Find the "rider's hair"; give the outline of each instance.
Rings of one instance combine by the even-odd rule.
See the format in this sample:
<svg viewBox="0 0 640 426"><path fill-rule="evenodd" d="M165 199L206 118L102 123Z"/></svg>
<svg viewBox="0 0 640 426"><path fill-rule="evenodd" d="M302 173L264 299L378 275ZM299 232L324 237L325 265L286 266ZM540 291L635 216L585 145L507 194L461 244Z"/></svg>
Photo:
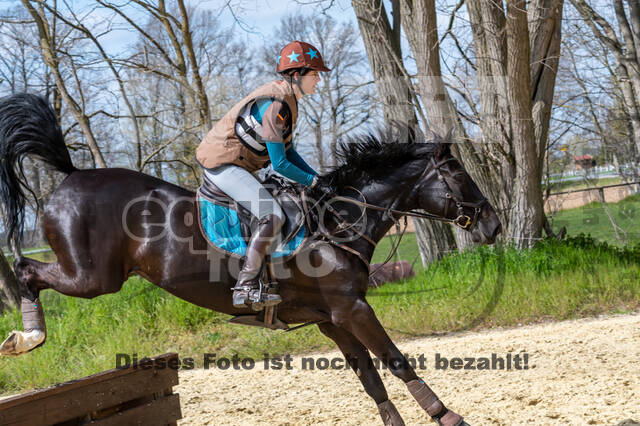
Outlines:
<svg viewBox="0 0 640 426"><path fill-rule="evenodd" d="M301 77L305 75L309 72L311 71L311 69L306 67L302 67L300 68L296 68L284 70L285 71L280 72L280 75L285 79L291 82L293 78L294 72L298 72Z"/></svg>

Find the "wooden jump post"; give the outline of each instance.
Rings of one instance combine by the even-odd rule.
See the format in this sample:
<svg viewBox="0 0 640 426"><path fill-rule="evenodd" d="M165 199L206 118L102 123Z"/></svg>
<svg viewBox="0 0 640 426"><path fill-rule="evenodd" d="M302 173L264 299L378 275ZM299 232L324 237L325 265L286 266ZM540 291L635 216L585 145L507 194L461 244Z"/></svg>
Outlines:
<svg viewBox="0 0 640 426"><path fill-rule="evenodd" d="M173 393L172 387L178 384L178 370L169 366L179 365L178 354L172 353L156 357L147 363L120 369L114 369L76 380L60 384L53 387L16 396L0 401L0 425L6 426L23 425L58 425L62 426L79 425L176 425L178 419L182 418L179 395Z"/></svg>

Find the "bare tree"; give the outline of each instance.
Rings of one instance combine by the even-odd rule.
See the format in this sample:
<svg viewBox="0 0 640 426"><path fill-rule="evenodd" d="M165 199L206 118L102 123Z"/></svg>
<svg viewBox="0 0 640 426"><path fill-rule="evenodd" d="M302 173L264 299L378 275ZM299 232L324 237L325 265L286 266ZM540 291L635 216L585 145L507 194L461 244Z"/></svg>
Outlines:
<svg viewBox="0 0 640 426"><path fill-rule="evenodd" d="M34 21L38 30L41 53L45 62L54 78L55 84L62 98L69 108L82 131L94 161L98 167L108 167L91 127L90 116L86 109L86 100L83 94L83 88L73 59L67 56L69 68L75 80L80 96L80 102L76 101L69 88L61 67L64 58L59 57L60 49L57 30L58 24L55 13L47 16L45 1L37 1L35 6L29 0L21 0L23 5ZM56 11L56 2L49 9Z"/></svg>
<svg viewBox="0 0 640 426"><path fill-rule="evenodd" d="M457 140L469 145L469 140L466 135L466 131L457 113L455 106L446 89L444 80L442 76L438 34L437 28L435 2L431 0L418 0L411 2L400 2L406 36L414 56L418 73L415 83L411 88L421 99L425 112L426 125L431 131L444 135L453 130ZM469 234L458 228L454 228L458 248L463 249L473 245ZM466 152L470 153L465 159L461 158L461 162L465 165L470 162L476 164L480 162L473 148L469 147ZM488 180L486 173L475 173L484 179L481 183ZM461 157L459 150L454 150L457 156Z"/></svg>
<svg viewBox="0 0 640 426"><path fill-rule="evenodd" d="M222 27L212 11L191 8L181 1L176 2L173 10L162 1L157 3L135 0L125 7L103 0L97 0L101 6L119 18L121 27L131 32L138 40L134 48L113 58L114 63L125 68L130 82L124 86L129 93L136 93L136 111L134 115L145 120L146 129L141 129L141 133L149 134L147 130L152 130L154 141L142 140L137 167L141 170L150 165L156 170L166 169L173 174L178 184L193 187L199 183L198 170L194 161L194 151L203 136L212 126L213 116L218 116L223 107L218 106L228 97L230 73L227 68L238 58L237 54L228 53L240 50L232 32ZM141 87L151 88L151 93L144 92ZM142 23L138 17L141 13L146 18ZM140 95L146 101L140 102ZM145 105L155 107L145 109Z"/></svg>
<svg viewBox="0 0 640 426"><path fill-rule="evenodd" d="M398 0L392 2L393 23L390 22L382 0L352 0L352 5L358 20L361 35L364 42L386 121L404 123L411 126L417 125L418 121L416 111L422 115L422 110L416 107L418 103L412 83L402 60L401 43L401 14ZM412 218L416 232L418 244L423 265L427 264L448 252L456 250L456 244L450 226L435 222ZM423 117L422 121L427 122Z"/></svg>
<svg viewBox="0 0 640 426"><path fill-rule="evenodd" d="M474 44L465 46L456 37L454 49L459 47L468 75L454 75L455 85L448 85L465 104L470 114L460 114L473 126L480 127L483 144L465 144L458 146L466 167L497 210L503 226L503 236L518 247L529 247L539 238L546 219L543 213L541 185L542 171L548 144L549 127L560 49L563 0L538 0L530 2L507 2L506 10L502 2L479 0L465 3ZM437 30L433 23L426 33ZM433 102L431 98L423 102Z"/></svg>
<svg viewBox="0 0 640 426"><path fill-rule="evenodd" d="M434 128L455 128L462 141L458 146L461 160L497 210L502 222L505 237L519 247L528 247L540 237L545 218L543 213L540 183L549 132L549 123L559 57L563 0L538 0L531 2L508 2L506 10L502 2L486 1L458 2L453 9L445 36L452 38L451 48L459 51L463 69L467 74L454 73L450 82L445 81L441 72L435 6L434 0L415 0L408 2L391 2L402 9L402 16L393 11L394 27L389 26L382 3L370 1L364 8L363 2L353 1L354 9L360 20L370 26L372 40L393 40L394 28L402 20L418 71L417 85L412 86L410 76L402 70L398 41L386 43L387 51L393 54L397 75L404 77L410 92L418 93L426 113L420 118ZM465 10L470 23L472 43L460 42L452 25L458 12ZM483 144L472 144L458 117L462 117L473 127L480 127ZM454 103L446 87L453 91L457 100L463 102L466 112ZM372 26L378 20L384 21L377 29ZM416 104L415 94L407 97ZM466 242L459 240L458 244L464 246Z"/></svg>
<svg viewBox="0 0 640 426"><path fill-rule="evenodd" d="M19 290L19 284L7 260L2 252L0 252L0 314L7 308L18 308L20 299Z"/></svg>
<svg viewBox="0 0 640 426"><path fill-rule="evenodd" d="M126 106L129 118L134 128L134 135L136 143L136 163L137 169L141 168L142 155L141 151L142 141L137 119L130 99L127 92L124 81L112 58L108 54L96 35L96 31L88 28L83 22L83 19L74 10L70 9L65 13L69 15L69 18L65 17L58 9L42 1L42 4L46 10L71 29L75 30L79 36L85 37L94 46L98 53L101 60L105 63L112 74L118 86L119 92L119 96Z"/></svg>
<svg viewBox="0 0 640 426"><path fill-rule="evenodd" d="M572 2L581 20L571 24L571 46L566 49L568 67L567 72L571 79L578 84L580 92L571 104L571 109L583 124L578 126L582 135L597 144L603 152L607 152L622 179L627 182L640 180L640 171L638 167L640 160L640 142L637 131L640 100L639 92L640 86L636 86L637 80L630 77L638 73L639 64L637 38L628 31L640 31L639 8L634 2L630 2L628 11L621 2L613 1L613 7L616 19L606 20L608 9L598 13L585 2ZM582 25L585 20L588 24L586 28ZM570 116L567 120L575 121Z"/></svg>
<svg viewBox="0 0 640 426"><path fill-rule="evenodd" d="M80 159L90 152L93 165L106 166L107 161L118 164L127 163L133 168L169 172L169 178L184 186L195 187L199 180L199 172L194 160L195 148L212 124L212 111L218 114L225 99L234 97L227 67L233 61L240 58L232 30L220 26L214 11L187 6L182 0L170 3L138 0L121 6L100 0L91 5L42 0L26 1L22 3L30 18L19 23L24 29L36 29L40 52L57 89L52 91L54 106L58 113L64 113L60 99L76 119L65 130L70 150L75 151ZM137 43L131 48L107 49L104 39L116 31L130 31ZM161 109L150 109L137 96L148 97L139 86L153 87L156 98L152 105ZM153 140L145 139L149 129L143 129L142 120L153 128ZM101 149L98 145L98 140L107 141ZM215 99L214 108L210 107L211 95ZM237 53L228 56L227 49Z"/></svg>
<svg viewBox="0 0 640 426"><path fill-rule="evenodd" d="M640 4L636 1L630 1L627 8L621 0L612 0L615 14L618 32L616 32L615 24L607 20L603 14L598 12L585 0L569 0L580 14L595 36L604 43L615 58L617 78L623 95L625 111L631 122L636 148L640 153Z"/></svg>
<svg viewBox="0 0 640 426"><path fill-rule="evenodd" d="M41 56L38 41L38 36L26 11L21 7L4 12L0 18L0 92L0 96L22 92L51 93L56 91L51 82L51 75ZM27 159L25 163L25 171L32 184L38 205L43 205L48 200L53 186L54 175L48 170L43 168L40 162ZM28 245L42 245L45 240L42 225L43 209L36 209L36 203L27 204L29 228L33 222L33 232L28 233Z"/></svg>
<svg viewBox="0 0 640 426"><path fill-rule="evenodd" d="M173 12L169 11L164 0L156 2L149 2L141 0L133 0L132 4L137 6L147 13L150 20L146 29L133 18L127 9L106 1L98 0L99 4L115 12L135 31L146 41L145 50L128 59L120 61L125 65L147 72L152 72L180 84L187 96L188 102L187 109L196 113L200 133L206 132L212 125L209 108L209 101L198 62L189 12L183 0L177 0L177 11ZM148 32L149 27L155 29L155 34ZM159 27L164 31L161 35L158 31Z"/></svg>

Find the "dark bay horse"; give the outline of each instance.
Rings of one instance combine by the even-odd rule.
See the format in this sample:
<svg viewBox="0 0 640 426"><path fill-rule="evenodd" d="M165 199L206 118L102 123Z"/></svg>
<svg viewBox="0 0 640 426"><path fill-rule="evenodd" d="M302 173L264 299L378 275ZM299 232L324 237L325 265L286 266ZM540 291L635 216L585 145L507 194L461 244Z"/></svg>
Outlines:
<svg viewBox="0 0 640 426"><path fill-rule="evenodd" d="M21 286L24 331L14 331L0 348L1 355L16 355L27 352L44 343L46 331L39 295L40 290L52 289L69 296L88 298L118 292L130 275L137 274L178 297L203 307L233 315L252 313L248 309L237 309L232 306L231 289L241 265L239 260L209 249L198 226L195 193L148 175L125 169L102 169L80 170L73 166L56 117L46 101L33 95L17 95L0 102L0 192L5 208L9 241L19 251L24 218L25 191L30 191L22 167L22 159L28 155L38 158L67 176L54 192L44 211L44 232L58 262L44 263L20 256L14 261L14 269ZM371 359L370 352L382 360L393 374L405 382L416 400L439 425L465 425L460 416L447 408L418 376L386 333L366 299L369 273L368 265L374 250L373 242L380 240L398 219L389 209L406 213L416 208L454 222L471 232L476 243L492 243L502 228L496 214L462 166L451 155L449 142L420 143L409 133L409 143L397 143L381 133L344 144L341 149L342 165L330 173L339 195L356 198L361 193L369 204L379 206L384 210L367 208L361 218L363 237L344 242L344 249L323 241L317 241L274 270L283 301L278 307L278 318L290 324L318 321L321 332L334 340L360 379L366 391L375 400L385 425L403 425L403 420L388 397L382 381ZM335 206L351 221L361 214L343 202Z"/></svg>

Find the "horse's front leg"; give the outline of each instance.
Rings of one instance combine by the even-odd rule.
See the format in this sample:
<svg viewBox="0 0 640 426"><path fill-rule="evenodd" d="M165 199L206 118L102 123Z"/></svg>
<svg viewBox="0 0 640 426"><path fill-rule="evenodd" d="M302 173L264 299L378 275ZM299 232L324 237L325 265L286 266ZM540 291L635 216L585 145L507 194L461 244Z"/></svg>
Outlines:
<svg viewBox="0 0 640 426"><path fill-rule="evenodd" d="M323 323L318 325L321 332L334 341L338 346L345 358L360 380L367 394L374 399L376 403L385 426L404 426L404 423L396 408L388 398L388 394L380 377L365 346L361 343L350 333L330 323Z"/></svg>
<svg viewBox="0 0 640 426"><path fill-rule="evenodd" d="M338 327L343 328L353 335L382 361L393 374L404 381L412 395L423 409L441 426L457 426L466 425L461 416L451 410L447 409L427 384L417 376L414 370L403 355L391 340L375 315L374 311L364 298L358 298L349 306L332 312L332 323Z"/></svg>

